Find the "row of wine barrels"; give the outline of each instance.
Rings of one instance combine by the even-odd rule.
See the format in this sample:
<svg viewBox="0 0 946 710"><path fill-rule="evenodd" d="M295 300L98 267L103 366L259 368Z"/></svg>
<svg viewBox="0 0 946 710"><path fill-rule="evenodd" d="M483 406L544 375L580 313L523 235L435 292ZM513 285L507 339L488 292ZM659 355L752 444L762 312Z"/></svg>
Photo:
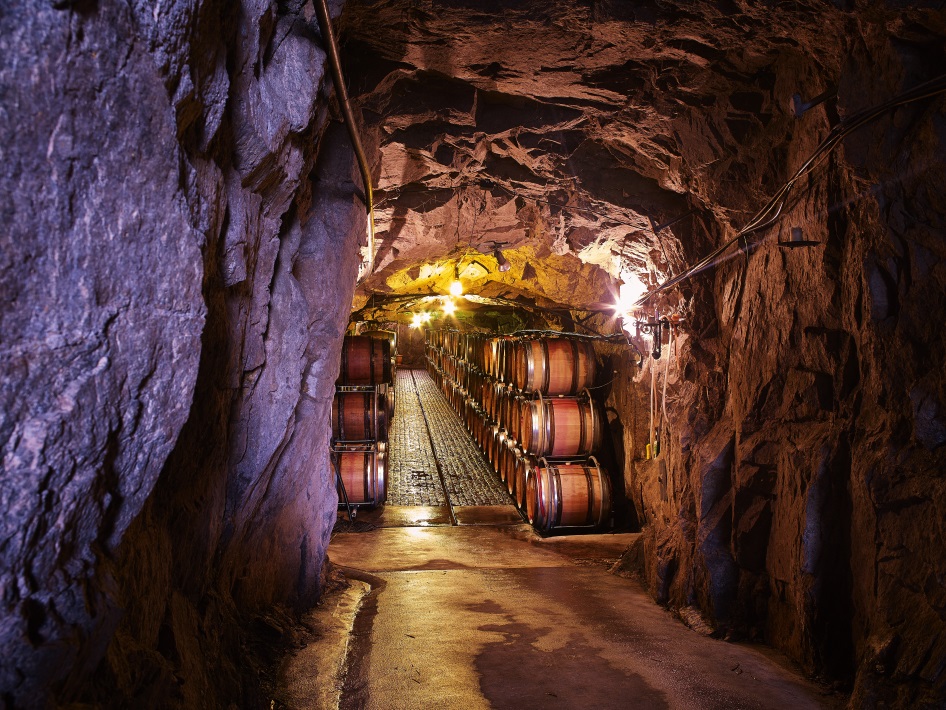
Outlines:
<svg viewBox="0 0 946 710"><path fill-rule="evenodd" d="M370 444L338 444L333 447L331 455L333 465L336 471L336 483L340 506L344 506L346 497L348 505L378 506L386 500L387 488L387 474L386 445L383 441Z"/></svg>
<svg viewBox="0 0 946 710"><path fill-rule="evenodd" d="M538 389L528 396L514 385L492 380L485 370L479 372L486 377L473 377L474 367L447 353L441 361L449 364L443 370L437 367L434 358L428 358L428 369L486 457L516 504L538 531L545 533L558 529L601 529L610 519L612 494L608 475L595 458L585 458L600 446L603 422L599 407L586 389L577 396L544 396ZM534 352L557 352L555 346L549 351L538 348ZM583 367L573 367L571 372L585 372ZM483 340L484 351L491 340ZM555 387L553 378L546 378Z"/></svg>
<svg viewBox="0 0 946 710"><path fill-rule="evenodd" d="M518 339L506 336L487 339L478 334L463 334L447 330L446 337L449 344L442 348L431 345L430 349L437 352L437 366L462 385L467 386L466 378L471 371L483 374L485 378L504 383L526 393L539 392L545 395L575 395L592 385L596 374L596 360L593 348L587 340L565 337L546 337L530 339Z"/></svg>

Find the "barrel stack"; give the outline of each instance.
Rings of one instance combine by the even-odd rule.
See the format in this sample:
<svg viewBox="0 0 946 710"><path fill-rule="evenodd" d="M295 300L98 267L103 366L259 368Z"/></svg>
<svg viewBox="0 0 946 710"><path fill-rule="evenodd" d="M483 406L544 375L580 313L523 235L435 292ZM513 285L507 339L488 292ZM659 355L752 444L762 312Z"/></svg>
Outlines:
<svg viewBox="0 0 946 710"><path fill-rule="evenodd" d="M558 529L595 530L608 526L611 518L612 494L609 476L594 456L601 448L604 423L601 406L592 395L597 360L589 340L567 335L538 337L494 336L450 330L434 330L427 333L426 348L427 368L521 511L538 531L545 533Z"/></svg>
<svg viewBox="0 0 946 710"><path fill-rule="evenodd" d="M385 502L387 491L387 443L389 426L394 414L395 341L387 335L387 331L375 331L357 336L346 336L343 344L340 368L332 410L332 435L331 458L335 469L340 508L345 505L374 507Z"/></svg>

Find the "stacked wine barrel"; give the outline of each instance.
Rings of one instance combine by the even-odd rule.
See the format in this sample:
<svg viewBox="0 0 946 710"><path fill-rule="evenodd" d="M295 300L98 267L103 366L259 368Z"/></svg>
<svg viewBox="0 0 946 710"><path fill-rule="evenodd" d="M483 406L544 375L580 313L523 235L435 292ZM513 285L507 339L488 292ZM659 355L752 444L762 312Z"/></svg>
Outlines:
<svg viewBox="0 0 946 710"><path fill-rule="evenodd" d="M387 490L387 444L389 424L394 415L395 342L388 331L372 331L358 336L346 336L343 343L340 369L332 410L332 463L335 468L340 507L347 505L372 507L385 502Z"/></svg>
<svg viewBox="0 0 946 710"><path fill-rule="evenodd" d="M609 476L594 456L601 446L604 422L599 404L592 397L590 388L596 375L596 359L589 341L572 337L513 337L440 330L428 332L426 350L428 369L518 506L537 530L546 533L559 528L600 529L610 522L612 497Z"/></svg>

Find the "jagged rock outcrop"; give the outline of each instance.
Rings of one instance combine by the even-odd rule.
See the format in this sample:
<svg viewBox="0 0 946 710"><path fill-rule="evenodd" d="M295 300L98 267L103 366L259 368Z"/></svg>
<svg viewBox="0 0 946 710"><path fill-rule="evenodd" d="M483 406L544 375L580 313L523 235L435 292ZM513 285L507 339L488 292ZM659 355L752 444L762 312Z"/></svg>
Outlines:
<svg viewBox="0 0 946 710"><path fill-rule="evenodd" d="M347 135L330 122L325 60L311 3L182 1L169 3L12 2L0 9L0 151L0 203L2 207L0 433L3 460L0 629L2 705L31 708L81 700L113 706L202 707L262 703L256 680L243 674L254 619L277 605L304 608L317 599L336 502L328 460L328 410L366 227ZM272 623L261 622L258 629L273 635Z"/></svg>
<svg viewBox="0 0 946 710"><path fill-rule="evenodd" d="M638 371L627 349L605 348L611 428L618 436L626 489L645 531L645 580L655 598L721 634L766 639L800 662L808 671L853 691L852 707L939 707L946 699L946 562L943 525L946 428L942 330L935 316L944 306L944 171L943 95L893 110L847 137L794 192L777 222L660 303L686 316L672 356L661 458L645 461L652 366L662 386L668 355ZM656 285L732 237L809 156L837 121L935 77L946 64L946 19L936 3L906 9L894 2L757 4L739 2L445 3L359 0L345 5L348 57L361 68L352 81L381 167L378 271L364 282L365 294L443 293L458 264L469 292L514 298L522 294L581 310L610 300L623 271ZM797 226L820 246L789 251L775 245ZM796 119L791 95L807 100L833 87L837 94ZM492 241L506 242L512 270L500 274L487 254ZM647 219L667 220L696 211L655 237ZM614 323L603 315L585 323L611 331Z"/></svg>

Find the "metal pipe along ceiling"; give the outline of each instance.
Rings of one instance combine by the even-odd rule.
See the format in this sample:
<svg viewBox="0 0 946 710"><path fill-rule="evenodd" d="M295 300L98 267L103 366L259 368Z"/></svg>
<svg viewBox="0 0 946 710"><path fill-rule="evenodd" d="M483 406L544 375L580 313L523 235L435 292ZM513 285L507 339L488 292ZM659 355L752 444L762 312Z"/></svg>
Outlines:
<svg viewBox="0 0 946 710"><path fill-rule="evenodd" d="M365 202L368 215L368 267L364 273L365 277L373 271L374 252L373 192L371 175L366 157L355 122L342 72L336 41L326 0L315 0L314 4L331 69L337 97L359 166L365 190Z"/></svg>

